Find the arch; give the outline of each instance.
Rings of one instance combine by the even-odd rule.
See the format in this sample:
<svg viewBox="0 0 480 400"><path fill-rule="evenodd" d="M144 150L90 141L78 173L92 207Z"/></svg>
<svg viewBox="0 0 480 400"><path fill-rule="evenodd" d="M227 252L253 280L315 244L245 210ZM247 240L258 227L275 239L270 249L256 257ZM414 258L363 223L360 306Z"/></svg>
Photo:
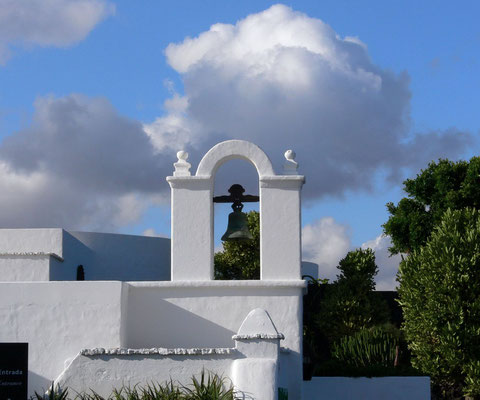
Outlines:
<svg viewBox="0 0 480 400"><path fill-rule="evenodd" d="M205 155L200 162L196 172L196 176L213 177L220 166L227 161L234 159L244 159L254 165L260 178L264 176L274 176L275 174L271 161L261 148L250 142L241 140L229 140L220 143L211 148Z"/></svg>

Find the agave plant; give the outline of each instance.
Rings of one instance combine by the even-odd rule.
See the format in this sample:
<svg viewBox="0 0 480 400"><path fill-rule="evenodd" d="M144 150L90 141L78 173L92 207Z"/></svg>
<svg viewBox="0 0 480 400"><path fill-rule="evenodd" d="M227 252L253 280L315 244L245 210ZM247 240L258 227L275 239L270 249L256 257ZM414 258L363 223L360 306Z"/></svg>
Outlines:
<svg viewBox="0 0 480 400"><path fill-rule="evenodd" d="M63 389L58 386L58 384L55 388L53 381L51 387L51 388L43 394L39 394L39 393L35 391L35 395L31 396L30 400L67 400L68 393L68 389Z"/></svg>
<svg viewBox="0 0 480 400"><path fill-rule="evenodd" d="M143 395L142 397L141 391L137 390L137 386L136 384L133 388L124 386L118 390L114 389L109 399L114 400L144 400Z"/></svg>
<svg viewBox="0 0 480 400"><path fill-rule="evenodd" d="M209 373L202 370L199 380L193 375L190 387L185 386L183 387L185 400L234 400L234 390L231 384L228 388L225 388L226 379L217 375Z"/></svg>
<svg viewBox="0 0 480 400"><path fill-rule="evenodd" d="M386 367L393 366L396 358L399 341L395 334L384 327L379 326L368 329L363 329L351 336L347 336L342 338L333 345L332 354L337 359L358 367L362 367L374 365L381 365Z"/></svg>
<svg viewBox="0 0 480 400"><path fill-rule="evenodd" d="M183 394L177 386L175 386L172 380L163 384L164 385L152 383L141 389L142 395L142 400L183 400L184 398Z"/></svg>
<svg viewBox="0 0 480 400"><path fill-rule="evenodd" d="M109 400L109 398L105 398L97 393L95 391L91 390L91 393L77 393L75 400Z"/></svg>
<svg viewBox="0 0 480 400"><path fill-rule="evenodd" d="M202 370L199 379L193 375L190 386L178 386L171 380L163 384L150 383L143 387L136 385L132 387L128 386L124 386L119 389L113 389L113 392L106 399L91 389L91 393L77 393L74 399L77 400L235 400L235 395L234 390L231 384L227 387L225 378L219 376ZM30 400L68 400L68 390L55 387L52 382L52 386L47 393L42 395L35 392L35 396L31 396Z"/></svg>

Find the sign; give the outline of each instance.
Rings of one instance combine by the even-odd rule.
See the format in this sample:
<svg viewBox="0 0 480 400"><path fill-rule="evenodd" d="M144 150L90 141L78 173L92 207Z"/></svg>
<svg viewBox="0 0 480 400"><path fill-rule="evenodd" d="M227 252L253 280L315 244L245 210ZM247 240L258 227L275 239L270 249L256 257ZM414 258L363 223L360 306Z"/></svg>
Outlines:
<svg viewBox="0 0 480 400"><path fill-rule="evenodd" d="M0 343L0 400L27 400L28 390L27 386L28 382L28 343Z"/></svg>

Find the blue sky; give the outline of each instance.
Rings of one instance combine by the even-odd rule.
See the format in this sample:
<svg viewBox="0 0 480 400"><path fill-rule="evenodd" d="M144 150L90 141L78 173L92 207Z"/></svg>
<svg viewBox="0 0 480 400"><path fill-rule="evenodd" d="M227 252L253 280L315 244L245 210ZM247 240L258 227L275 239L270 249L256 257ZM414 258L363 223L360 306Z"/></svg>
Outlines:
<svg viewBox="0 0 480 400"><path fill-rule="evenodd" d="M385 257L388 242L379 238L382 223L388 218L384 203L401 199L401 182L437 157L468 158L478 153L480 78L480 29L477 18L480 8L476 1L463 2L461 7L446 1L403 2L295 1L278 6L268 1L168 1L143 2L95 0L0 1L0 118L0 189L0 227L61 226L65 228L169 235L168 187L163 177L171 173L176 151L183 147L189 151L194 170L204 151L217 141L234 137L258 142L278 166L283 151L290 147L296 150L301 172L307 176L303 214L305 256L323 266L326 276L333 277L336 260L351 248L370 242L386 266L382 276L386 287L391 284L396 261ZM221 236L226 217L220 211L216 219L216 232ZM219 182L227 181L231 171L226 170ZM248 167L240 176L253 177ZM213 24L227 24L211 30Z"/></svg>

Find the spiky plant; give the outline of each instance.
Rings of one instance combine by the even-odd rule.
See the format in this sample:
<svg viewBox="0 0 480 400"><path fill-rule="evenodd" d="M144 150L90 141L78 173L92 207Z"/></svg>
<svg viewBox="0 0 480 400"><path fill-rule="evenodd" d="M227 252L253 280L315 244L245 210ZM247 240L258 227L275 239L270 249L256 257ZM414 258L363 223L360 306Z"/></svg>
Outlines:
<svg viewBox="0 0 480 400"><path fill-rule="evenodd" d="M142 400L183 400L184 397L179 388L175 386L172 380L163 384L158 384L152 383L141 389L142 393Z"/></svg>
<svg viewBox="0 0 480 400"><path fill-rule="evenodd" d="M202 370L199 380L196 376L192 376L190 387L186 386L183 387L185 397L185 400L234 400L234 390L231 384L226 388L226 382L225 378L219 376Z"/></svg>
<svg viewBox="0 0 480 400"><path fill-rule="evenodd" d="M58 384L55 388L53 381L50 389L49 389L43 394L39 394L39 393L35 391L35 395L31 396L30 400L67 400L68 393L68 389L63 389L58 386Z"/></svg>

